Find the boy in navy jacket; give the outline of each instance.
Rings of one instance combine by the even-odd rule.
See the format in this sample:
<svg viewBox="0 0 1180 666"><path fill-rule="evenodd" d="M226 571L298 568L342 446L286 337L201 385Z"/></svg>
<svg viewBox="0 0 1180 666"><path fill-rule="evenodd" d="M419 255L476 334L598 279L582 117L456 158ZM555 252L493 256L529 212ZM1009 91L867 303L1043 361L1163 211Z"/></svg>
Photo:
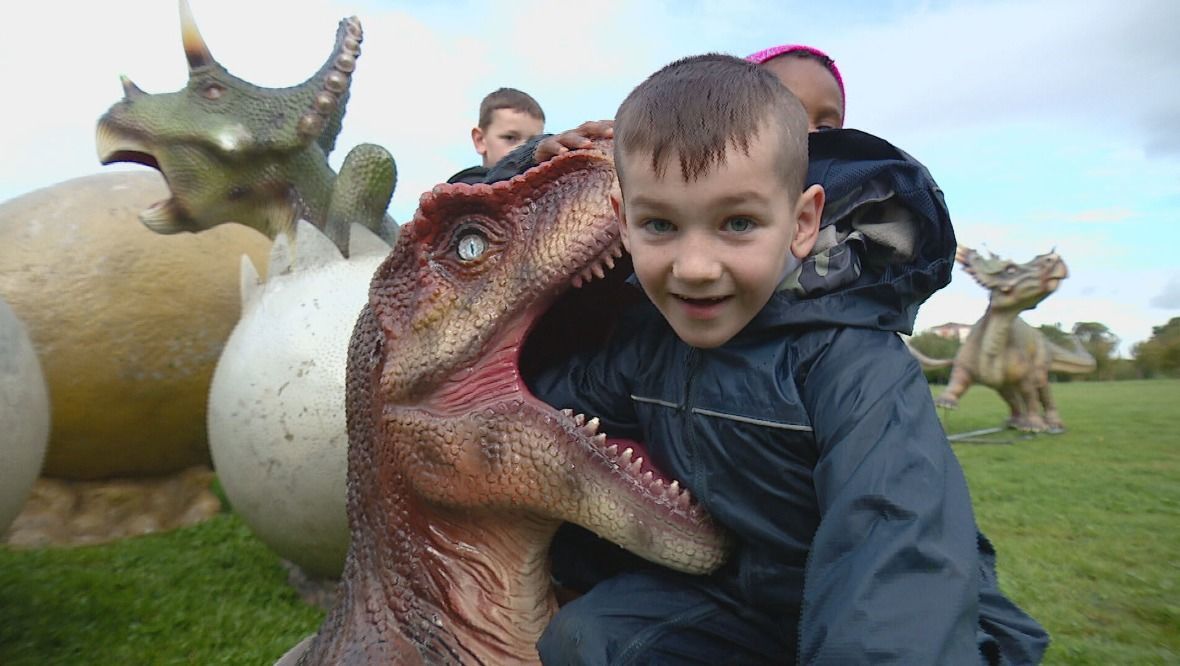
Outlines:
<svg viewBox="0 0 1180 666"><path fill-rule="evenodd" d="M679 479L735 538L731 560L712 576L694 577L629 562L600 548L591 535L564 529L554 546L554 572L562 582L589 591L562 608L537 646L545 664L638 664L884 663L925 664L1035 663L1048 642L1042 629L998 592L991 546L977 532L965 480L938 421L926 381L896 333L911 331L918 305L950 279L955 241L941 193L922 166L885 142L854 130L814 134L809 175L807 119L798 101L771 73L736 58L712 55L679 60L648 78L620 106L614 131L621 195L615 202L623 238L647 301L629 310L606 348L528 378L535 394L555 406L601 417L605 431L646 440L654 465Z"/></svg>

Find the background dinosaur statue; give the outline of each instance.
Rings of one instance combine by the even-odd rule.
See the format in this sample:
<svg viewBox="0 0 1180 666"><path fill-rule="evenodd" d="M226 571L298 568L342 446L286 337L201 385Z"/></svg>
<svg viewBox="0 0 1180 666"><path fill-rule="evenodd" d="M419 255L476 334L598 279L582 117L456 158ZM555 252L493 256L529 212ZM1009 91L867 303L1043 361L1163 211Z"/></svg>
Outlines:
<svg viewBox="0 0 1180 666"><path fill-rule="evenodd" d="M1096 360L1079 345L1073 351L1057 346L1018 316L1020 312L1033 308L1053 292L1069 274L1064 261L1054 252L1037 256L1025 264L1018 264L992 254L986 258L974 250L959 245L955 258L975 280L990 292L989 305L983 316L974 326L953 360L932 360L911 349L924 368L930 369L953 366L947 388L936 400L937 406L953 408L974 381L996 389L1010 408L1009 427L1036 432L1062 432L1064 428L1049 389L1048 372L1086 373L1095 370Z"/></svg>
<svg viewBox="0 0 1180 666"><path fill-rule="evenodd" d="M124 96L98 122L96 140L101 163L134 162L160 170L167 182L172 196L141 212L141 221L157 233L197 232L230 221L253 227L273 239L279 232L293 233L295 221L304 218L323 231L343 252L347 252L350 223L364 225L392 244L398 227L385 213L397 179L394 160L384 148L371 144L358 145L346 156L338 176L327 163L341 125L363 34L356 17L341 20L332 52L323 68L301 85L282 89L259 88L234 76L213 59L194 22L186 0L180 0L183 45L189 66L189 85L174 93L148 95L123 76Z"/></svg>
<svg viewBox="0 0 1180 666"><path fill-rule="evenodd" d="M550 539L562 521L576 522L650 559L686 572L705 573L718 566L724 556L724 538L686 492L646 464L633 446L610 441L595 419L551 408L530 394L520 376L532 362L601 340L626 270L606 272L623 253L607 197L616 180L608 154L592 149L567 153L509 181L491 185L444 185L423 196L419 210L376 275L349 349L346 402L349 435L348 510L351 540L337 603L316 635L286 654L281 664L477 664L538 663L535 642L556 608L546 562Z"/></svg>

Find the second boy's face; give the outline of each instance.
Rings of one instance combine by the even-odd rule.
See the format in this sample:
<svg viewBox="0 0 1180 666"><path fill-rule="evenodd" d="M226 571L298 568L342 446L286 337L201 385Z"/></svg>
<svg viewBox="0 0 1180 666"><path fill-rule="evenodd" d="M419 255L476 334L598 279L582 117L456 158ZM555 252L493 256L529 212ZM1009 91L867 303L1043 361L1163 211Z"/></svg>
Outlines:
<svg viewBox="0 0 1180 666"><path fill-rule="evenodd" d="M809 128L811 132L827 129L838 129L843 127L843 98L839 85L831 72L821 63L813 59L785 55L770 60L763 64L764 68L770 71L800 100L808 114Z"/></svg>
<svg viewBox="0 0 1180 666"><path fill-rule="evenodd" d="M622 204L616 201L624 243L632 257L635 272L644 290L681 339L698 348L719 347L743 329L765 305L784 276L789 253L803 259L813 246L823 200L822 189L815 185L796 199L783 181L776 158L779 142L758 137L751 141L749 155L730 149L723 165L715 166L695 181L684 182L676 155L662 175L657 175L648 160L625 156Z"/></svg>
<svg viewBox="0 0 1180 666"><path fill-rule="evenodd" d="M515 148L530 138L543 132L544 126L543 121L519 110L502 108L492 112L492 121L484 131L477 127L472 130L473 142L478 153L483 156L483 166L491 167Z"/></svg>

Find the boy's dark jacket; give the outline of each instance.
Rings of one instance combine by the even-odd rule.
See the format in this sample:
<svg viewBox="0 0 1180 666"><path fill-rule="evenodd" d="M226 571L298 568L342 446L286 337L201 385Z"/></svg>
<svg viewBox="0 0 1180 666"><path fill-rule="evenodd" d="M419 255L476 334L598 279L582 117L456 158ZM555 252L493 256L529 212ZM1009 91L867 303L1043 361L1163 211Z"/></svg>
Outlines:
<svg viewBox="0 0 1180 666"><path fill-rule="evenodd" d="M476 165L462 170L450 177L447 181L448 184L460 183L475 184L485 182L489 173L489 169L481 165Z"/></svg>
<svg viewBox="0 0 1180 666"><path fill-rule="evenodd" d="M681 342L649 301L627 311L606 351L529 379L533 393L550 404L600 417L605 433L646 440L653 463L672 478L680 479L719 522L731 529L737 545L727 565L707 580L721 602L770 616L788 644L797 642L798 662L952 664L979 663L981 652L993 663L1036 663L1048 642L1043 629L1001 595L995 582L992 546L977 532L965 479L936 416L928 384L897 333L911 333L919 304L950 281L956 242L942 194L923 166L883 140L852 129L811 134L809 182L822 183L828 196L817 253L804 262L741 333L717 349L695 349ZM553 548L555 577L574 588L584 587L635 562L583 532L566 527Z"/></svg>

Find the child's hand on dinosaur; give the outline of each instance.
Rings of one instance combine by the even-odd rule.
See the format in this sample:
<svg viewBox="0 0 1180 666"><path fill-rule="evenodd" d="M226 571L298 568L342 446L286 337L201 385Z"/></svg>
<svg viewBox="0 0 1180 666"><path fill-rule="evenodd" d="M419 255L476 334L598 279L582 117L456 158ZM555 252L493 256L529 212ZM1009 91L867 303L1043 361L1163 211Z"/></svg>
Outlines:
<svg viewBox="0 0 1180 666"><path fill-rule="evenodd" d="M576 128L544 139L537 146L534 152L534 159L538 164L549 160L556 156L569 151L588 147L593 139L613 139L613 120L586 121Z"/></svg>

